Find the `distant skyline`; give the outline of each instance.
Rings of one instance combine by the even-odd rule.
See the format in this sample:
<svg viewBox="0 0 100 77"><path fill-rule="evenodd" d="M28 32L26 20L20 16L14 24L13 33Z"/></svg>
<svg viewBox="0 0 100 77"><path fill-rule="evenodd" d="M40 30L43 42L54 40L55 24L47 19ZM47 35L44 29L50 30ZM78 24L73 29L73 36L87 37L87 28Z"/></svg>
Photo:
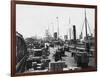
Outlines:
<svg viewBox="0 0 100 77"><path fill-rule="evenodd" d="M85 8L77 8L65 7L47 6L31 5L23 5L17 4L16 7L16 31L17 31L22 34L24 38L35 36L39 37L43 37L45 36L45 32L48 28L52 36L53 34L53 32L57 32L58 24L59 26L59 37L60 35L63 39L64 38L63 36L67 34L69 39L69 33L70 35L69 29L71 29L71 37L73 37L73 25L76 25L76 37L79 38L79 36L81 33L82 26L85 18L85 16L84 12ZM86 9L87 19L92 33L94 33L95 21L94 23L95 19L94 21L95 14L95 10L93 9L87 9L89 8ZM84 26L83 32L83 36L85 36L85 28ZM58 16L58 21L57 19ZM89 28L88 31L89 33Z"/></svg>

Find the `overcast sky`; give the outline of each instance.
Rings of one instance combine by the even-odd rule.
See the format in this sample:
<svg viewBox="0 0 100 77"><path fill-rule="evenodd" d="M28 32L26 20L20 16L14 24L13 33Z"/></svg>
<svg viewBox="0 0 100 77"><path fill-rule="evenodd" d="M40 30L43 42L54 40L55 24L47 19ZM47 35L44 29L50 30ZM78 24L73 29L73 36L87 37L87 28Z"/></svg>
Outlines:
<svg viewBox="0 0 100 77"><path fill-rule="evenodd" d="M52 34L57 31L57 27L58 25L56 17L58 17L59 25L59 34L62 38L65 34L69 35L69 30L71 27L71 30L72 31L72 25L76 25L76 30L77 38L79 38L79 36L81 33L82 26L84 21L85 16L84 11L85 9L83 8L78 8L62 7L47 6L31 5L23 5L17 4L16 7L16 31L17 31L22 34L24 38L33 36L44 37L45 35L45 30L49 28L49 32ZM95 17L94 13L95 15L94 9L86 9L86 11L88 21L92 34L94 31L94 27L95 23L94 22ZM83 37L85 34L85 28L84 26L83 33ZM69 24L69 17L70 19L70 23L72 24ZM89 28L88 31L89 33ZM69 36L68 37L69 39ZM73 32L70 33L73 34L71 33Z"/></svg>

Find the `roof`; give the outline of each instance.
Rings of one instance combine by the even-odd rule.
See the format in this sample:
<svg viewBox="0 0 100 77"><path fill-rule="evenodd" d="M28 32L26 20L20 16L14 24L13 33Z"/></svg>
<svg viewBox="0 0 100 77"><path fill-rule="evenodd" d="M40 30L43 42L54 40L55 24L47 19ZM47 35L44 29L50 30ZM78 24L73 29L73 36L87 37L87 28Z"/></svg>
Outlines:
<svg viewBox="0 0 100 77"><path fill-rule="evenodd" d="M16 32L16 36L23 38L23 37L20 33Z"/></svg>

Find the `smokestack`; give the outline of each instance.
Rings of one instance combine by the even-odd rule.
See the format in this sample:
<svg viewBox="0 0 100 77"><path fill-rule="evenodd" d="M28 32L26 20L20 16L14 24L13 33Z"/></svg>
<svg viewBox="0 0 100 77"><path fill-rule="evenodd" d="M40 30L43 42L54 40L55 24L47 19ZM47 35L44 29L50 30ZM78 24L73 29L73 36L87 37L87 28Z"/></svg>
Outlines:
<svg viewBox="0 0 100 77"><path fill-rule="evenodd" d="M73 38L76 43L76 27L77 26L73 25Z"/></svg>
<svg viewBox="0 0 100 77"><path fill-rule="evenodd" d="M54 32L54 38L57 39L57 32Z"/></svg>

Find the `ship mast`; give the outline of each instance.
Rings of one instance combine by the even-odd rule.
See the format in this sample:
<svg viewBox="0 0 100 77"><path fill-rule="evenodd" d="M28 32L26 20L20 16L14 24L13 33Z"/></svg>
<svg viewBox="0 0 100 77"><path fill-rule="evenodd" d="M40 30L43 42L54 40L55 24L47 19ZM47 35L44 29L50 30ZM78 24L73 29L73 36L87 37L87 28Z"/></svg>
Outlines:
<svg viewBox="0 0 100 77"><path fill-rule="evenodd" d="M86 10L85 8L85 25L86 35L86 39L84 40L86 40L85 44L86 48L85 46L86 52L87 52L91 51L88 49L90 48L88 40L87 27L88 26L87 23Z"/></svg>
<svg viewBox="0 0 100 77"><path fill-rule="evenodd" d="M69 30L70 38L71 41L71 27Z"/></svg>
<svg viewBox="0 0 100 77"><path fill-rule="evenodd" d="M58 38L59 40L59 22L58 17L56 17L57 21L57 23L58 29L57 27Z"/></svg>
<svg viewBox="0 0 100 77"><path fill-rule="evenodd" d="M71 41L71 28L69 28L69 33L70 39ZM71 23L70 17L69 18L69 27Z"/></svg>
<svg viewBox="0 0 100 77"><path fill-rule="evenodd" d="M86 12L86 8L85 11L85 24L86 36L86 40L88 40L87 28L87 23Z"/></svg>

